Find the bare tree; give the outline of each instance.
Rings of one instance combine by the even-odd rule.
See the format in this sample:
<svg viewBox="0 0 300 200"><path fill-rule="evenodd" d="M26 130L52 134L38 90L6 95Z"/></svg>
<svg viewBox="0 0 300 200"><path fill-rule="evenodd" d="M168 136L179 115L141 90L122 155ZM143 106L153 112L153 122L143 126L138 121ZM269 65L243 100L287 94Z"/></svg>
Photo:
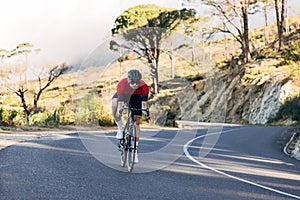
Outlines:
<svg viewBox="0 0 300 200"><path fill-rule="evenodd" d="M28 72L30 67L29 65L28 56L30 53L40 51L39 49L34 49L33 45L29 43L21 43L14 49L10 51L6 51L2 50L1 59L10 59L10 61L17 61L15 62L11 62L15 64L6 65L7 75L3 80L7 88L14 93L20 98L23 109L26 116L27 123L28 121L29 123L30 115L38 111L38 102L41 96L45 91L52 83L71 68L71 66L67 66L65 63L49 68L46 72L44 67L39 69L43 72L36 76L34 76L34 73L29 73ZM29 80L38 80L38 88L34 89L29 87ZM33 104L30 105L27 100L28 96L27 93L33 91ZM23 62L18 61L24 59L26 60ZM24 55L26 57L21 57ZM15 60L12 58L17 58ZM28 78L28 73L30 75Z"/></svg>
<svg viewBox="0 0 300 200"><path fill-rule="evenodd" d="M223 23L220 27L216 27L216 30L222 32L231 34L241 46L242 54L242 58L243 62L248 62L251 58L249 44L249 28L248 21L249 23L248 15L257 12L256 5L258 0L201 0L204 4L209 6L213 8L212 12L214 16L219 17L222 22L225 21L225 27Z"/></svg>
<svg viewBox="0 0 300 200"><path fill-rule="evenodd" d="M280 51L284 45L284 37L283 32L284 34L284 28L285 12L286 0L274 0L275 5L276 19L277 23L278 37L278 50Z"/></svg>
<svg viewBox="0 0 300 200"><path fill-rule="evenodd" d="M48 78L47 76L45 84L41 83L43 82L41 77L40 76L38 77L39 87L38 91L34 94L34 100L33 109L37 109L38 107L37 103L40 98L41 94L45 91L46 88L50 87L51 84L59 77L63 74L70 69L70 66L66 66L66 64L60 64L62 65L58 65L50 69L49 73L48 74Z"/></svg>
<svg viewBox="0 0 300 200"><path fill-rule="evenodd" d="M28 90L29 89L25 89L23 84L22 86L21 84L21 87L16 90L15 93L17 95L21 98L22 106L24 110L26 117L27 122L29 122L30 110L28 108L25 96L25 94Z"/></svg>
<svg viewBox="0 0 300 200"><path fill-rule="evenodd" d="M41 96L45 91L48 87L50 87L53 82L59 77L71 68L72 67L65 65L67 64L61 64L51 68L46 78L38 77L38 82L39 86L37 90L38 91L34 91L33 100L33 105L31 108L27 103L25 93L26 93L30 90L25 86L25 82L19 84L19 86L15 91L14 89L14 93L20 97L22 104L22 106L26 115L26 119L28 123L29 121L30 115L35 113L38 112L38 102Z"/></svg>

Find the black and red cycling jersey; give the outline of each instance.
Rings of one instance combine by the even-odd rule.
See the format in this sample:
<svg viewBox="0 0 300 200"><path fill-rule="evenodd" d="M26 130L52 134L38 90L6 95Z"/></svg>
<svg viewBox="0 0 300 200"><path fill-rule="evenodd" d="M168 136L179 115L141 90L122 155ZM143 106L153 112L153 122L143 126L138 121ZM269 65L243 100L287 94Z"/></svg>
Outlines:
<svg viewBox="0 0 300 200"><path fill-rule="evenodd" d="M117 89L118 101L130 102L128 101L133 98L133 97L138 99L140 101L146 101L148 100L149 88L147 84L142 80L140 80L140 83L138 88L134 90L130 86L127 78L122 78L124 79L121 79L117 86Z"/></svg>

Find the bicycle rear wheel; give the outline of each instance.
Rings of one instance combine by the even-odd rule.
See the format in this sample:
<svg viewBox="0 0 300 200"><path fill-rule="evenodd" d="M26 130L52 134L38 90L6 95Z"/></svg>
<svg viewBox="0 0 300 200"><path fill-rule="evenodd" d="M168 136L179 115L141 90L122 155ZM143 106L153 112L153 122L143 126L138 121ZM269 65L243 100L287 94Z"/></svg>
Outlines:
<svg viewBox="0 0 300 200"><path fill-rule="evenodd" d="M129 172L132 172L135 162L136 146L136 127L133 125L130 131L130 135L128 137L128 141L127 146L128 144L127 159L127 167Z"/></svg>

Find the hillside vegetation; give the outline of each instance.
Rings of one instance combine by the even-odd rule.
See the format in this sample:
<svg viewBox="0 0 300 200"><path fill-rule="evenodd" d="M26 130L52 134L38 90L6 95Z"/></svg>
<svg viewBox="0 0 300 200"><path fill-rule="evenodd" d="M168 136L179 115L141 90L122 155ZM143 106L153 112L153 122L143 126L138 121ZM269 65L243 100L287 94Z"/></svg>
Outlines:
<svg viewBox="0 0 300 200"><path fill-rule="evenodd" d="M175 79L171 75L171 62L168 54L163 54L160 59L159 76L161 91L157 96L151 95L152 122L164 126L173 126L177 120L214 121L218 122L264 124L262 123L291 124L300 123L300 30L298 26L286 37L286 48L277 54L272 43L268 48L261 48L260 38L263 30L260 28L253 30L251 34L254 45L257 50L253 57L253 61L244 65L225 54L222 39L215 41L214 51L210 52L200 48L196 50L196 56L199 60L192 62L189 56L192 50L191 45L183 45L176 50L178 56L174 56L175 70ZM135 68L140 69L147 83L151 83L150 69L140 60L128 55L126 59L121 62L116 61L106 66L93 66L70 74L66 74L61 77L44 93L39 102L40 112L33 115L30 120L30 125L44 126L51 127L65 125L109 126L114 125L110 110L110 100L115 90L115 86L128 69ZM0 88L0 121L2 125L21 126L27 125L22 111L20 99L7 88L13 88L12 84ZM28 84L32 91L36 87L37 81L29 81ZM262 101L273 108L259 108ZM263 116L259 120L254 117L258 112ZM32 98L33 92L26 93L28 99ZM272 97L278 95L280 99L275 101ZM300 16L289 19L296 21ZM219 113L226 107L225 113Z"/></svg>

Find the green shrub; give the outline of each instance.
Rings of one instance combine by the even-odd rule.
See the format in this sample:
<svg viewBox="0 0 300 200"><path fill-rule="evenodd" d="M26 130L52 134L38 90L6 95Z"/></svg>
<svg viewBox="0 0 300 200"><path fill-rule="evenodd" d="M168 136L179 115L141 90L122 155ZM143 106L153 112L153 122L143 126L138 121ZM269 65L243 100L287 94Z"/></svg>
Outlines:
<svg viewBox="0 0 300 200"><path fill-rule="evenodd" d="M47 112L43 112L37 113L32 115L30 119L30 125L39 126L56 127L59 125L59 114L58 116L57 111L52 112L54 113Z"/></svg>
<svg viewBox="0 0 300 200"><path fill-rule="evenodd" d="M296 62L300 61L300 44L298 43L293 45L292 45L289 47L285 49L281 52L281 56L284 57L284 58L287 63Z"/></svg>
<svg viewBox="0 0 300 200"><path fill-rule="evenodd" d="M276 53L274 50L275 49L269 48L266 48L262 49L256 52L251 52L251 56L257 60L267 58L271 58L276 57L277 54Z"/></svg>
<svg viewBox="0 0 300 200"><path fill-rule="evenodd" d="M1 124L3 120L3 116L4 110L2 107L0 110L0 122Z"/></svg>
<svg viewBox="0 0 300 200"><path fill-rule="evenodd" d="M15 125L14 119L17 117L18 113L18 111L14 110L4 110L2 107L0 110L0 124L4 125L8 125L12 126Z"/></svg>
<svg viewBox="0 0 300 200"><path fill-rule="evenodd" d="M195 74L197 75L187 77L187 80L191 82L205 79L205 77L201 74L197 73L199 74Z"/></svg>
<svg viewBox="0 0 300 200"><path fill-rule="evenodd" d="M17 116L18 112L19 111L13 110L12 109L8 115L8 120L12 120Z"/></svg>
<svg viewBox="0 0 300 200"><path fill-rule="evenodd" d="M269 122L273 122L290 119L298 122L299 124L300 122L300 95L298 95L294 97L287 100L284 104L280 106L279 110L275 117L271 118L269 121Z"/></svg>
<svg viewBox="0 0 300 200"><path fill-rule="evenodd" d="M24 112L22 111L17 111L17 115L13 120L14 125L17 126L24 125L28 125L26 118L26 116Z"/></svg>
<svg viewBox="0 0 300 200"><path fill-rule="evenodd" d="M75 106L75 111L74 109L75 115L75 123L78 125L86 125L97 124L96 111L97 111L96 104L97 101L93 95L89 95L79 100L74 106Z"/></svg>
<svg viewBox="0 0 300 200"><path fill-rule="evenodd" d="M104 106L98 106L97 110L97 114L95 115L97 115L98 125L101 126L113 126L115 125L114 120L112 114L105 110Z"/></svg>
<svg viewBox="0 0 300 200"><path fill-rule="evenodd" d="M113 117L107 113L105 114L101 114L97 116L99 126L113 126L115 125Z"/></svg>
<svg viewBox="0 0 300 200"><path fill-rule="evenodd" d="M168 115L166 115L166 120L164 126L167 127L175 127L175 123L178 112L177 108L176 107L172 107L165 105L164 107L163 105L161 109L165 111L164 112Z"/></svg>

